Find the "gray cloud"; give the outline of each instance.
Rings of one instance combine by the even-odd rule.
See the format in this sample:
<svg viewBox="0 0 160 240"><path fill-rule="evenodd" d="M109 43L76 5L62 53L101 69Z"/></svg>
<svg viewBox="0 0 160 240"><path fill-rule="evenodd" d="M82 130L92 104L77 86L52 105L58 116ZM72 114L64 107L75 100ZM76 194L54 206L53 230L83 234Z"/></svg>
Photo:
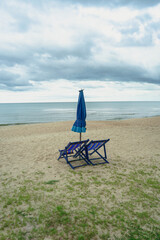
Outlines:
<svg viewBox="0 0 160 240"><path fill-rule="evenodd" d="M51 7L53 7L59 5L63 6L67 6L71 4L73 6L79 5L86 6L91 7L89 6L100 7L105 7L114 8L127 6L130 7L139 8L143 8L152 7L157 5L160 4L159 0L131 0L133 1L125 0L98 0L100 1L94 0L64 0L37 0L31 1L33 0L27 0L27 4L29 4L41 10L43 9L44 11ZM5 0L1 0L0 5L2 7L7 7L8 5ZM22 3L21 0L17 0L15 1L17 5L17 6ZM12 11L13 11L15 6L11 1L11 5L13 8L9 10ZM19 10L17 7L16 10L15 15Z"/></svg>
<svg viewBox="0 0 160 240"><path fill-rule="evenodd" d="M0 50L0 65L13 66L16 64L27 64L27 63L32 56L32 55L29 54L30 50L29 48L27 53L26 51L25 53L25 50L20 50L16 49L18 50L13 51L7 50L5 49L6 50L1 49L3 50ZM18 46L16 47L18 48Z"/></svg>
<svg viewBox="0 0 160 240"><path fill-rule="evenodd" d="M28 79L22 78L21 75L6 71L5 70L1 70L0 73L0 83L1 89L3 89L16 90L18 86L18 89L23 89L23 90L27 88L25 87L31 86L31 83L29 83Z"/></svg>
<svg viewBox="0 0 160 240"><path fill-rule="evenodd" d="M131 6L137 8L144 8L154 6L160 3L159 0L152 0L154 1L148 0L134 0L130 1L126 0L111 0L113 1L107 0L98 0L100 1L94 0L76 0L78 1L72 0L66 0L65 3L65 4L72 4L88 6L103 6L113 8L121 7L126 6ZM64 2L65 1L61 0L57 2L61 2L64 3ZM41 4L43 4L43 0L41 0Z"/></svg>
<svg viewBox="0 0 160 240"><path fill-rule="evenodd" d="M72 48L54 48L49 47L37 49L33 53L30 48L26 49L27 54L23 54L22 51L15 52L12 56L6 56L0 59L0 63L5 62L6 66L14 66L15 62L20 68L25 66L26 70L27 77L24 78L19 74L12 73L5 70L0 71L0 78L1 88L4 87L9 89L16 90L17 86L24 88L25 87L31 86L30 80L37 82L42 81L48 81L60 79L65 79L74 81L89 80L115 81L120 82L136 82L147 83L160 84L160 75L159 68L156 69L157 75L149 77L148 71L142 67L122 61L119 56L112 52L112 59L108 62L100 62L94 58L92 51L93 48L97 46L92 42L87 42L85 43L77 45ZM2 68L5 65L1 65Z"/></svg>
<svg viewBox="0 0 160 240"><path fill-rule="evenodd" d="M71 64L66 61L65 62L53 61L53 62L50 66L41 64L37 72L36 73L36 77L39 72L39 80L40 80L44 81L47 77L47 80L56 79L62 78L70 80L78 80L76 81L85 80L106 80L122 82L139 82L144 83L144 82L156 84L160 84L160 78L154 77L148 77L148 74L149 75L147 70L139 66L130 65L126 63L117 61L117 62L110 64L101 64L97 62L93 62L85 61L81 59L79 59L73 64L72 62Z"/></svg>
<svg viewBox="0 0 160 240"><path fill-rule="evenodd" d="M10 13L12 18L11 27L13 38L4 43L4 47L0 46L0 88L13 90L22 89L26 89L32 86L31 81L48 81L60 79L65 79L73 81L90 80L115 81L120 82L135 82L160 84L160 71L158 66L154 70L154 74L150 74L148 70L142 66L141 67L136 63L129 63L121 60L121 56L114 50L112 54L112 48L127 48L131 46L132 48L154 46L153 35L154 33L160 40L159 24L158 20L153 22L150 13L145 13L125 22L108 21L112 27L122 38L117 41L112 38L112 34L105 35L105 32L98 32L96 28L88 29L83 31L84 25L76 29L74 24L72 31L74 41L67 45L51 43L43 34L44 28L40 29L38 24L38 20L30 16L29 12L24 12L25 8L15 11L16 4L11 8L6 2L1 1L0 6ZM125 0L117 1L101 1L78 0L76 4L110 7L125 6L134 6L138 8L153 6L159 3L159 1L141 1L137 0L129 1ZM64 4L64 1L42 1L37 0L33 1L26 1L34 9L36 5L38 9L47 11L55 4ZM18 72L13 72L8 70L16 65L25 72L23 76ZM94 54L99 52L109 57L103 61L98 60ZM141 34L141 26L144 30L142 36L135 38L135 35ZM75 5L75 1L70 0L66 0L65 2ZM101 46L101 45L108 47L106 53ZM14 40L14 36L18 33L18 41ZM29 32L32 27L34 29L31 36ZM24 36L33 38L26 41ZM40 32L37 38L34 36L39 30ZM107 30L107 25L104 19L104 26ZM38 37L42 37L41 41L37 41ZM22 1L15 1L19 5ZM64 23L68 19L63 19ZM28 33L27 36L22 34Z"/></svg>
<svg viewBox="0 0 160 240"><path fill-rule="evenodd" d="M36 6L45 8L46 3L47 4L60 3L67 5L69 4L76 5L92 6L96 6L100 7L103 6L108 7L115 8L123 6L130 6L138 8L144 8L154 6L160 3L159 0L138 0L134 0L130 1L126 0L98 0L100 1L94 0L64 0L56 0L54 1L50 0L46 0L44 3L44 0L35 0L34 3ZM32 0L28 1L31 2L31 1Z"/></svg>
<svg viewBox="0 0 160 240"><path fill-rule="evenodd" d="M1 70L0 73L0 82L2 85L10 87L10 86L14 86L16 81L17 81L18 77L19 77L18 74L13 74L7 71L3 70Z"/></svg>
<svg viewBox="0 0 160 240"><path fill-rule="evenodd" d="M124 47L131 46L133 47L138 46L142 47L141 46L145 47L152 46L154 45L153 40L153 34L157 34L158 37L160 35L158 34L159 28L159 21L154 21L153 23L151 16L148 14L144 14L140 16L138 16L136 17L122 24L123 23L116 23L116 27L122 35L122 38L118 45L121 46L126 46ZM135 36L136 34L137 38ZM138 36L139 34L139 38Z"/></svg>

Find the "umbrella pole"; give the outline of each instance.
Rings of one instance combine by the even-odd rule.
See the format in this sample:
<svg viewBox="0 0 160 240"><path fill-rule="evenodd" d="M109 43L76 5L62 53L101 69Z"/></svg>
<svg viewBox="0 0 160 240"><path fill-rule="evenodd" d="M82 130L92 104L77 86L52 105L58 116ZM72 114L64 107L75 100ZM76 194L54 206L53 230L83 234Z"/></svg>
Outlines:
<svg viewBox="0 0 160 240"><path fill-rule="evenodd" d="M81 131L80 133L80 142L81 140Z"/></svg>

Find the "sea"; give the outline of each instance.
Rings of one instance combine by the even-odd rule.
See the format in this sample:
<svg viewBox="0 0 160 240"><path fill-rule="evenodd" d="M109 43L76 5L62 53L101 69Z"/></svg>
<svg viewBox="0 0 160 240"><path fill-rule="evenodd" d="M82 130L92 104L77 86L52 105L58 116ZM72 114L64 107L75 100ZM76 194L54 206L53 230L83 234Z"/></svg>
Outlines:
<svg viewBox="0 0 160 240"><path fill-rule="evenodd" d="M50 102L48 103L0 103L0 125L24 124L37 123L42 123L75 120L76 116L77 102ZM160 116L160 101L132 101L128 102L121 101L117 102L86 102L87 116L86 120L97 120L99 121L118 120L136 118L143 118L156 116Z"/></svg>

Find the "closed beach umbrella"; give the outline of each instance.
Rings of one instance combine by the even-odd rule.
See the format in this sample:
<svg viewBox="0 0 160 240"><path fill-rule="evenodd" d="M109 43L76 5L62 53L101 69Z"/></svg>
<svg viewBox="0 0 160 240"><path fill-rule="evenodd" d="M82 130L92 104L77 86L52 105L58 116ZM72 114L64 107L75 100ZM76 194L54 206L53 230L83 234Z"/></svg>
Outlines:
<svg viewBox="0 0 160 240"><path fill-rule="evenodd" d="M83 90L80 90L79 93L79 97L77 107L77 118L74 124L73 123L72 131L80 133L80 142L81 140L81 134L82 132L86 132L86 120L85 122L86 116L86 108L85 101L84 97Z"/></svg>

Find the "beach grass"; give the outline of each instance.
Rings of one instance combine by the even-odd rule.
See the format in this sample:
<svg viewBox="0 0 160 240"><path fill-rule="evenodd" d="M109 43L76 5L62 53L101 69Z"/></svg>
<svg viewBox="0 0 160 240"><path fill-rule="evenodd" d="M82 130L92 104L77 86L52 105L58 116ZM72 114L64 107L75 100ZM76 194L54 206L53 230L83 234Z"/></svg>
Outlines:
<svg viewBox="0 0 160 240"><path fill-rule="evenodd" d="M131 239L160 239L159 199L160 193L160 183L157 178L158 165L148 165L140 163L139 166L133 164L129 172L125 168L119 167L119 158L117 155L117 163L114 168L110 168L106 165L101 166L102 174L98 171L99 167L83 168L76 170L69 170L65 176L59 176L59 179L52 179L43 182L42 177L45 173L36 171L32 176L32 180L28 178L27 173L24 173L23 179L15 178L11 178L8 173L2 174L0 180L2 185L1 190L0 207L0 239L4 240L8 239L17 240L35 239L39 240L44 239L75 239L80 240L87 239ZM108 177L109 170L112 177Z"/></svg>
<svg viewBox="0 0 160 240"><path fill-rule="evenodd" d="M71 122L12 126L0 126L0 236L0 240L77 240L97 240L101 239L114 240L160 240L160 156L160 117L155 118L135 119L122 121L88 122L85 139L104 139L110 137L111 141L106 146L109 164L93 166L86 166L72 170L63 158L57 161L59 152L58 149L62 149L70 141L76 141L78 135L73 135L70 130Z"/></svg>

